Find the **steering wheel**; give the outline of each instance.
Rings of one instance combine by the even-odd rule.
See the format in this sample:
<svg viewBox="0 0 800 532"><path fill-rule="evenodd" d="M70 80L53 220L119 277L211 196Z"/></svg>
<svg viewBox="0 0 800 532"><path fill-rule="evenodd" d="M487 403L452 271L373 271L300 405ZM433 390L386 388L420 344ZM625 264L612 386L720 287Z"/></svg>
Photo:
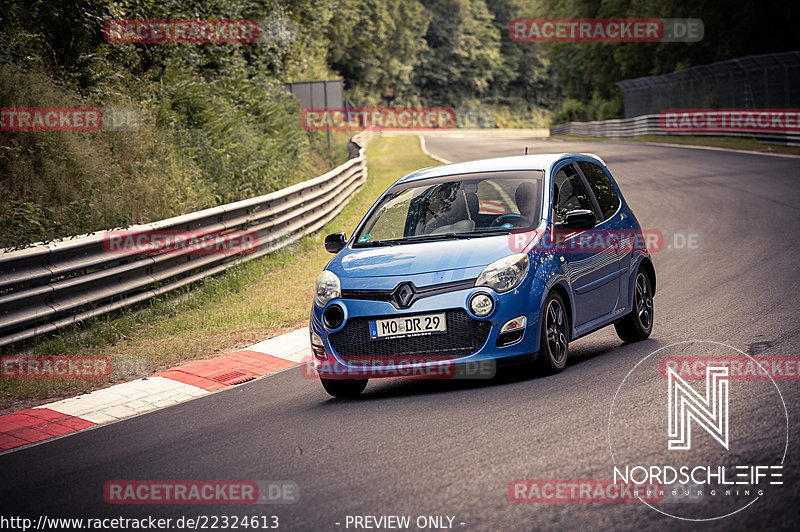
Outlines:
<svg viewBox="0 0 800 532"><path fill-rule="evenodd" d="M509 225L519 227L527 227L531 223L528 219L523 216L519 214L513 213L508 213L500 215L494 219L490 225L490 227L496 227L505 225Z"/></svg>

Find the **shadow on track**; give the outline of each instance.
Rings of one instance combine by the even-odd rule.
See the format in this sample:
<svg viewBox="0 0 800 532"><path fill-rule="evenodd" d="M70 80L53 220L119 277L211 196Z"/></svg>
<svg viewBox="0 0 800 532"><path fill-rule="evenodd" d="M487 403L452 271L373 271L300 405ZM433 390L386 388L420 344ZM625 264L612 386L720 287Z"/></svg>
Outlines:
<svg viewBox="0 0 800 532"><path fill-rule="evenodd" d="M322 405L333 405L416 396L454 393L472 390L490 388L529 381L546 380L552 376L540 373L533 364L500 365L495 376L487 379L459 379L455 380L401 378L373 379L369 387L357 399L339 399L331 398ZM594 344L571 347L566 372L570 373L570 368L624 347L619 341L600 345Z"/></svg>

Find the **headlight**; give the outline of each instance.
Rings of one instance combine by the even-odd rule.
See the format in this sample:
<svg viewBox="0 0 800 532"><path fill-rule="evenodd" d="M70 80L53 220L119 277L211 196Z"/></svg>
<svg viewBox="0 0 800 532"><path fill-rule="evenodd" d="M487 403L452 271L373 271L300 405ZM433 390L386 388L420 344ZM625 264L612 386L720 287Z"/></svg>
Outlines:
<svg viewBox="0 0 800 532"><path fill-rule="evenodd" d="M315 303L321 308L325 306L330 301L341 296L341 286L339 278L332 272L325 270L318 277L316 281L315 294Z"/></svg>
<svg viewBox="0 0 800 532"><path fill-rule="evenodd" d="M493 311L494 305L493 299L486 293L480 292L472 296L472 297L469 301L469 306L474 315L481 317L488 316Z"/></svg>
<svg viewBox="0 0 800 532"><path fill-rule="evenodd" d="M527 254L522 253L507 256L488 265L481 273L476 281L475 286L486 286L491 288L500 293L506 292L515 288L522 282L529 268L529 260Z"/></svg>

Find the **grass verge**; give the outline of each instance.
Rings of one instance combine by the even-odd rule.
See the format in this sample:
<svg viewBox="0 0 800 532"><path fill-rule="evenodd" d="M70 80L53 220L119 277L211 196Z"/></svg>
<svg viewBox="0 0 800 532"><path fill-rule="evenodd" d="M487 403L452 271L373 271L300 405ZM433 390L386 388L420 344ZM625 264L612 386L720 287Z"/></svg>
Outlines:
<svg viewBox="0 0 800 532"><path fill-rule="evenodd" d="M551 137L557 140L582 141L601 141L606 142L611 141L693 145L715 147L769 153L800 155L800 146L790 146L764 142L754 138L734 137L679 136L645 135L637 137L623 138L565 135Z"/></svg>
<svg viewBox="0 0 800 532"><path fill-rule="evenodd" d="M369 172L367 182L336 218L321 230L280 251L244 264L194 286L192 290L182 290L156 300L144 307L97 319L81 327L35 342L29 350L35 355L104 356L111 358L112 374L107 380L0 380L0 413L6 413L149 375L184 362L207 358L236 350L307 324L315 278L332 257L323 248L324 235L339 231L351 232L367 209L394 180L411 171L438 163L421 152L417 137L376 138L367 150Z"/></svg>

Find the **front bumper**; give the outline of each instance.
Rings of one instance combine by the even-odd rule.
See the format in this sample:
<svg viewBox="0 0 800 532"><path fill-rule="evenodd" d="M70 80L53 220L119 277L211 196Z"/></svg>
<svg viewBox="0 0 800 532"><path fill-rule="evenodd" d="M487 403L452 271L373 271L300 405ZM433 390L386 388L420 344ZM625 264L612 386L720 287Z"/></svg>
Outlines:
<svg viewBox="0 0 800 532"><path fill-rule="evenodd" d="M500 295L487 287L474 287L441 293L415 301L408 309L399 309L387 301L339 298L331 301L322 309L312 304L310 330L317 335L322 345L317 347L313 360L315 370L322 378L372 378L406 376L426 378L479 378L493 375L494 364L500 360L527 356L538 351L540 325L539 310L541 291L533 276L529 275L517 289ZM421 337L370 339L368 325L370 320L411 316L440 312L446 312L448 333ZM526 317L526 325L519 340L510 345L498 346L498 337L503 324L521 316ZM488 294L494 300L494 308L491 314L483 318L476 316L470 311L468 301L478 292ZM344 315L341 325L335 328L326 327L323 314L333 305L340 307Z"/></svg>

